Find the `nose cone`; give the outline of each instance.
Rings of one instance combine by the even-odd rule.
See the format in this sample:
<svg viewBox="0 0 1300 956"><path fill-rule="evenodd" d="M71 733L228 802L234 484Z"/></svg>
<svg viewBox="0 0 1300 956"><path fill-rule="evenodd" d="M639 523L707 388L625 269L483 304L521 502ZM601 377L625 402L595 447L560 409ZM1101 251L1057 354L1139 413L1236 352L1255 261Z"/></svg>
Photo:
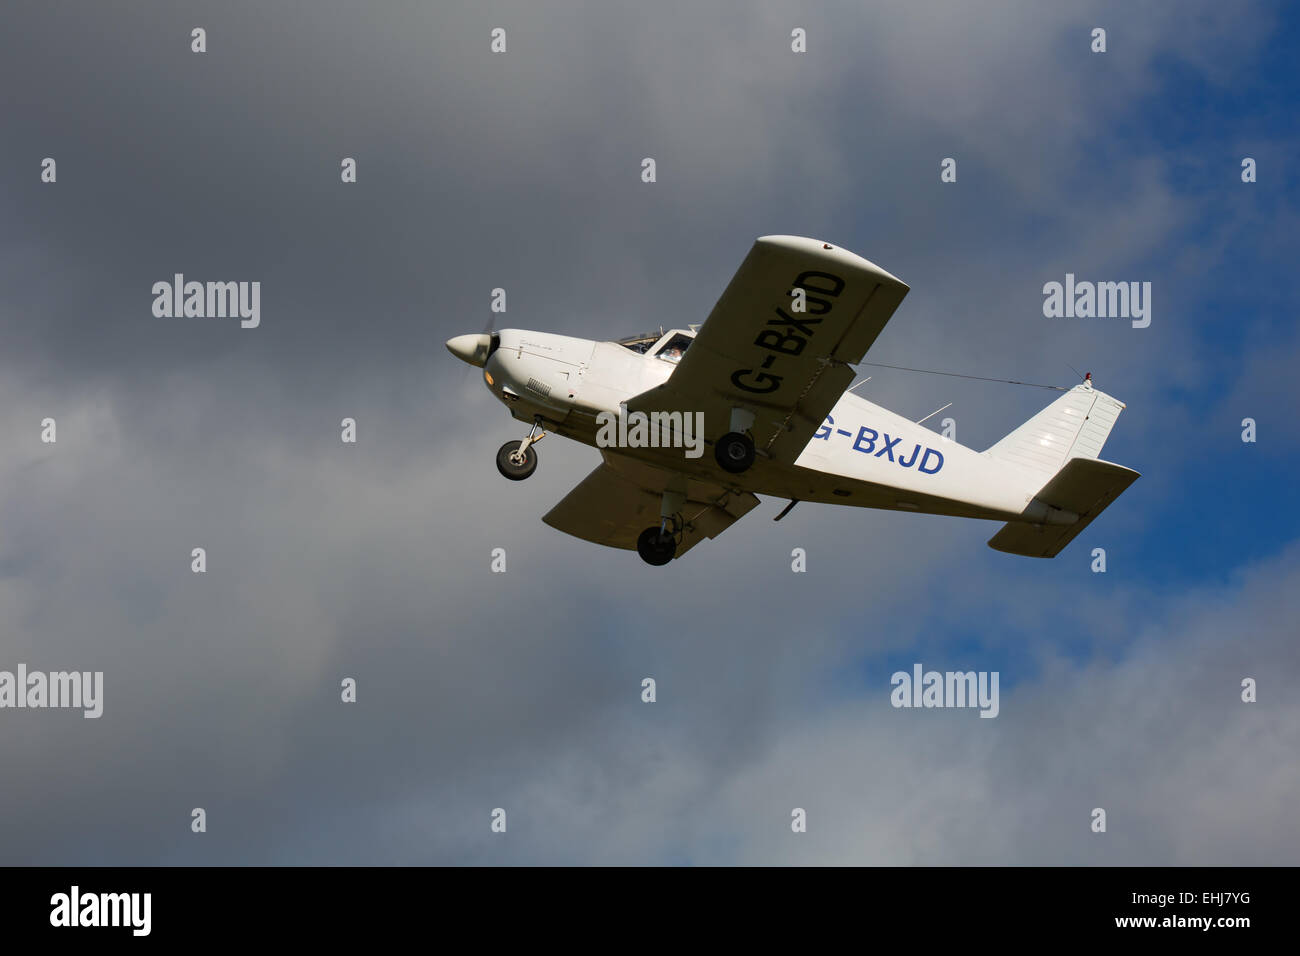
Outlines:
<svg viewBox="0 0 1300 956"><path fill-rule="evenodd" d="M465 334L451 338L445 343L448 350L459 359L477 367L481 367L485 364L491 345L491 336L485 332L478 334Z"/></svg>

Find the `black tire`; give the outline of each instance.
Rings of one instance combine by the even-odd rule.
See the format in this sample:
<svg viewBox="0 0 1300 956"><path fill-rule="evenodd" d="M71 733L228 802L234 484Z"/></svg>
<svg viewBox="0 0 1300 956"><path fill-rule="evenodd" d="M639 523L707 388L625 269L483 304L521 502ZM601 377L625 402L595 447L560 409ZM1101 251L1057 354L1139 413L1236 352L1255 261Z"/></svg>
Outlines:
<svg viewBox="0 0 1300 956"><path fill-rule="evenodd" d="M518 450L521 441L511 441L502 446L496 457L496 464L501 474L508 479L517 481L526 479L535 471L538 464L538 456L531 444L526 450L523 463L519 465L511 459Z"/></svg>
<svg viewBox="0 0 1300 956"><path fill-rule="evenodd" d="M659 527L653 526L644 530L638 538L637 545L638 554L647 563L654 566L662 566L667 564L673 559L676 549L676 540L672 535L663 533Z"/></svg>
<svg viewBox="0 0 1300 956"><path fill-rule="evenodd" d="M753 441L745 434L734 432L725 433L715 444L714 449L715 458L719 466L729 473L738 474L748 470L755 460L756 450Z"/></svg>

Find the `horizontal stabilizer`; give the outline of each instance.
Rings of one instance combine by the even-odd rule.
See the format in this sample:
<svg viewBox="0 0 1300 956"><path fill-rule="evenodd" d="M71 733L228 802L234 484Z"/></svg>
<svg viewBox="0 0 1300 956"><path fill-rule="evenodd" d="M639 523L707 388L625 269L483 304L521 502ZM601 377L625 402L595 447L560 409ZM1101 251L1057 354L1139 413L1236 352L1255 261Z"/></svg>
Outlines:
<svg viewBox="0 0 1300 956"><path fill-rule="evenodd" d="M1025 512L1035 511L1039 514L1073 513L1079 517L1071 523L1063 523L1065 515L1039 523L1024 521L1008 522L987 544L996 550L1025 556L1051 558L1056 556L1099 514L1139 477L1139 473L1123 466L1093 458L1071 458L1037 494Z"/></svg>

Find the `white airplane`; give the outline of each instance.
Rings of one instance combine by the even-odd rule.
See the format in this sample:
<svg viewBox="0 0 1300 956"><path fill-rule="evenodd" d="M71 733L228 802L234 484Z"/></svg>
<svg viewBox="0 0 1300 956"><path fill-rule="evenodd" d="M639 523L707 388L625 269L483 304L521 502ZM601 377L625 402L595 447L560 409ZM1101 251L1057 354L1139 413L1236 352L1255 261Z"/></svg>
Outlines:
<svg viewBox="0 0 1300 956"><path fill-rule="evenodd" d="M599 448L604 461L542 519L563 532L606 546L636 550L648 564L664 565L706 537L714 538L768 495L789 500L778 521L800 500L1005 521L988 544L996 550L1034 557L1054 557L1140 475L1133 470L1097 458L1124 405L1085 380L984 452L972 450L846 390L866 353L909 290L906 284L863 258L814 239L767 235L756 242L703 325L607 342L516 329L458 336L445 343L454 356L483 369L484 382L515 418L532 426L525 439L501 446L497 468L512 481L529 477L538 465L534 445L551 431ZM700 413L710 456L690 429Z"/></svg>

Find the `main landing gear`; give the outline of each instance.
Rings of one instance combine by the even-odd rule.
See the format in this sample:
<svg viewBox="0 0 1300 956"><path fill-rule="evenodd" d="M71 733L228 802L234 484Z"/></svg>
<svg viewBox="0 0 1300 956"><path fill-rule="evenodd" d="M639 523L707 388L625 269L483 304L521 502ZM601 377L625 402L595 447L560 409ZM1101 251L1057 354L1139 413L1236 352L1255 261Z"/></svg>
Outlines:
<svg viewBox="0 0 1300 956"><path fill-rule="evenodd" d="M719 466L729 473L738 474L747 470L754 462L756 455L756 449L752 440L746 434L735 432L728 432L718 439L714 447L715 458Z"/></svg>
<svg viewBox="0 0 1300 956"><path fill-rule="evenodd" d="M541 419L536 419L527 436L520 442L510 441L501 447L496 456L496 464L501 474L508 479L518 481L528 478L536 469L538 462L538 456L532 446L546 436L545 430L541 430Z"/></svg>
<svg viewBox="0 0 1300 956"><path fill-rule="evenodd" d="M683 492L665 491L662 500L660 525L649 527L642 531L637 540L637 551L641 558L647 563L653 566L662 566L667 564L674 558L684 530L684 524L680 510L685 506L686 496Z"/></svg>
<svg viewBox="0 0 1300 956"><path fill-rule="evenodd" d="M717 463L723 470L733 474L740 474L749 469L755 461L756 453L755 444L747 433L754 423L755 417L754 413L747 409L736 407L731 410L729 431L720 437L714 444L714 453Z"/></svg>
<svg viewBox="0 0 1300 956"><path fill-rule="evenodd" d="M669 530L667 521L661 526L647 527L637 539L637 552L645 562L653 566L662 566L668 564L676 554L678 532Z"/></svg>

